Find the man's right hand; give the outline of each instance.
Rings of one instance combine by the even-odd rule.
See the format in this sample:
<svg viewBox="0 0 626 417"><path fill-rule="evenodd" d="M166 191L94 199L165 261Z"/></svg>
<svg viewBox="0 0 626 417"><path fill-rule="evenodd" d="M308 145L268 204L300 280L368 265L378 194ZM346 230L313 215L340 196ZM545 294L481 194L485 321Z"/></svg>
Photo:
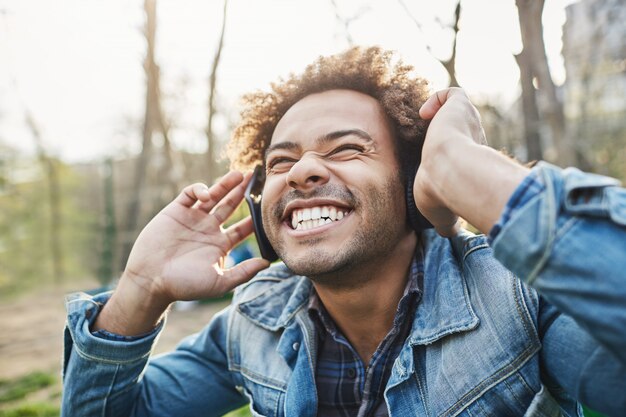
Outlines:
<svg viewBox="0 0 626 417"><path fill-rule="evenodd" d="M422 160L415 179L413 190L416 204L420 211L433 225L439 234L446 237L454 236L459 229L456 216L461 216L483 233L488 233L499 218L511 194L527 174L529 170L505 156L486 146L485 134L483 130L478 112L462 89L458 88L451 88L434 93L420 109L420 116L431 121L427 131L422 151Z"/></svg>
<svg viewBox="0 0 626 417"><path fill-rule="evenodd" d="M225 229L221 227L242 200L245 188L250 178L237 172L230 172L210 188L203 184L194 184L185 188L178 197L153 218L137 238L129 257L128 262L117 289L96 320L93 330L102 329L121 335L135 335L145 333L155 327L167 307L174 301L217 297L252 278L257 272L267 267L268 261L258 258L247 260L228 270L222 270L223 260L229 251L254 231L249 217Z"/></svg>

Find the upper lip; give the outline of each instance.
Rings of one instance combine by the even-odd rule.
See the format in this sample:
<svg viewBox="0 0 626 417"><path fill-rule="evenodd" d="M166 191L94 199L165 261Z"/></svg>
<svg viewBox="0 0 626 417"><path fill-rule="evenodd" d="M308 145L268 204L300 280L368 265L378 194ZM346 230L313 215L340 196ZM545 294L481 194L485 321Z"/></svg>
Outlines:
<svg viewBox="0 0 626 417"><path fill-rule="evenodd" d="M311 199L299 199L293 200L286 205L283 215L282 220L289 219L292 212L297 209L309 208L313 207L324 206L333 206L346 209L351 209L351 207L346 203L330 199L318 198L313 198Z"/></svg>

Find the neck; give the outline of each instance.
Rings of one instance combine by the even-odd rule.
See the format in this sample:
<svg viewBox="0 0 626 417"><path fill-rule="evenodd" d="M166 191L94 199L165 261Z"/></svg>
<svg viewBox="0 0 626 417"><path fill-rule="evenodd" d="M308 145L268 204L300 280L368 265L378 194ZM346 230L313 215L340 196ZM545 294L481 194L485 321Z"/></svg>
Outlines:
<svg viewBox="0 0 626 417"><path fill-rule="evenodd" d="M369 363L370 358L380 343L392 328L397 307L405 288L409 270L416 249L417 239L415 233L409 233L385 259L361 265L357 268L342 273L341 282L351 282L356 284L339 287L320 283L335 282L340 281L326 278L322 280L313 279L315 288L326 309L338 327L357 351L365 364Z"/></svg>

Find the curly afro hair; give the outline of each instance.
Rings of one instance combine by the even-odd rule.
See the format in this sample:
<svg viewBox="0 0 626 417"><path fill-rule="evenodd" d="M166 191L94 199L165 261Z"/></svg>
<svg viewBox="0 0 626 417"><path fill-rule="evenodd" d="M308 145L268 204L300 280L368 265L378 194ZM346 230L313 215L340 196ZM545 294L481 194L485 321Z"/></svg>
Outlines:
<svg viewBox="0 0 626 417"><path fill-rule="evenodd" d="M393 63L394 53L377 47L354 47L342 53L325 57L320 57L299 75L291 74L288 78L272 84L270 92L258 91L244 96L240 123L234 130L226 151L233 169L249 169L259 164L263 164L264 153L269 145L276 125L290 107L303 98L312 94L337 89L350 89L369 95L377 100L393 126L395 138L398 144L395 150L405 175L412 166L413 171L419 162L421 146L425 136L428 122L420 118L418 113L419 109L428 97L428 84L424 79L409 75L414 67L404 64L400 59Z"/></svg>

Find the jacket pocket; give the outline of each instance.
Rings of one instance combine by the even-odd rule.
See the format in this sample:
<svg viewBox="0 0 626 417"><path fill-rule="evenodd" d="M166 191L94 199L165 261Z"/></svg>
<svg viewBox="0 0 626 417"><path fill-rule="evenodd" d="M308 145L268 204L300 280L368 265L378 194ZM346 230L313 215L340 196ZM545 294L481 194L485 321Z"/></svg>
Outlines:
<svg viewBox="0 0 626 417"><path fill-rule="evenodd" d="M277 389L248 380L246 380L243 389L243 394L248 398L250 405L249 409L253 417L275 417L282 416L282 411L284 408L284 393Z"/></svg>

